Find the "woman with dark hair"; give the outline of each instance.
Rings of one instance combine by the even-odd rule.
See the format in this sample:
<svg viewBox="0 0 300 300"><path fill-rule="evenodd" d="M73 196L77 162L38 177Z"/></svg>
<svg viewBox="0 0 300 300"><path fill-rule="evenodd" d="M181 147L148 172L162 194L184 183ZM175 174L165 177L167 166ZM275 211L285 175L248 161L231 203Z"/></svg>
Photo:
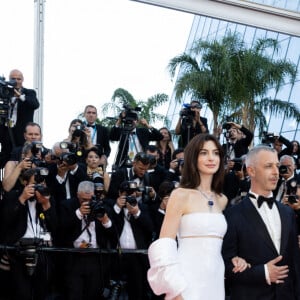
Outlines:
<svg viewBox="0 0 300 300"><path fill-rule="evenodd" d="M221 193L224 175L224 162L222 148L215 136L208 134L199 134L193 138L186 147L184 154L185 159L180 187L173 191L169 199L166 212L160 233L160 238L151 244L148 253L151 267L148 273L148 280L155 294L166 294L165 299L186 299L193 300L204 299L225 300L224 279L224 265L221 253L222 240L227 228L226 222L222 213L227 203L227 198ZM236 257L232 259L234 267L233 272L242 272L248 267L247 263L241 258ZM177 236L178 248L176 241Z"/></svg>
<svg viewBox="0 0 300 300"><path fill-rule="evenodd" d="M85 160L87 167L87 174L88 178L92 180L95 183L99 183L103 184L104 191L107 192L109 187L110 181L109 173L105 172L105 166L101 165L101 155L100 151L97 147L93 147L89 149L87 149L85 154L86 159Z"/></svg>
<svg viewBox="0 0 300 300"><path fill-rule="evenodd" d="M300 145L298 141L297 140L293 140L292 142L293 146L292 156L294 157L296 165L296 169L299 170L300 170Z"/></svg>
<svg viewBox="0 0 300 300"><path fill-rule="evenodd" d="M163 139L159 141L157 141L156 145L159 150L159 158L158 163L166 169L168 170L172 159L172 155L174 151L174 145L173 145L171 132L165 127L159 128L159 132L163 135Z"/></svg>

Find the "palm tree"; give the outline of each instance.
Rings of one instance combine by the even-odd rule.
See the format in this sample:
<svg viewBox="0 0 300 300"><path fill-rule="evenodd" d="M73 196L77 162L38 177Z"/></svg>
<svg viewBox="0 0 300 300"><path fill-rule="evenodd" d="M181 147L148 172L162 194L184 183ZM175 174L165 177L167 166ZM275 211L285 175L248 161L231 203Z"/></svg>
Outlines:
<svg viewBox="0 0 300 300"><path fill-rule="evenodd" d="M257 125L259 129L260 134L266 126L266 120L265 115L269 113L275 116L284 115L289 118L295 118L299 123L300 117L300 111L294 104L283 101L279 99L272 99L266 96L269 89L274 87L276 94L287 80L293 83L297 74L297 69L295 65L285 60L279 59L277 60L272 57L278 53L279 49L279 45L277 41L273 39L258 39L252 48L247 49L242 41L237 52L231 54L232 75L229 82L230 86L230 91L229 91L231 102L234 106L235 115L239 118L246 127L253 131Z"/></svg>
<svg viewBox="0 0 300 300"><path fill-rule="evenodd" d="M124 110L125 106L127 109L134 110L137 108L140 110L139 115L140 118L144 118L150 123L154 123L157 121L164 121L166 117L162 114L156 113L153 111L164 103L168 101L168 96L162 93L154 95L150 97L145 101L140 100L136 100L127 90L121 88L117 88L114 92L112 96L112 102L105 103L102 107L102 114L106 115L110 112L114 114L114 116L118 116ZM102 124L104 122L107 124L111 125L115 123L115 118L107 120L102 120Z"/></svg>
<svg viewBox="0 0 300 300"><path fill-rule="evenodd" d="M169 71L172 78L174 77L177 69L180 65L179 73L175 85L175 99L180 102L182 97L187 93L192 97L196 97L206 103L211 110L213 115L214 132L216 134L219 122L224 122L224 116L229 116L233 117L235 121L243 124L251 130L255 130L255 124L259 124L261 131L266 124L265 114L268 112L275 114L281 113L286 113L286 116L295 118L299 121L300 117L299 110L292 104L277 99L273 101L265 96L269 88L273 87L278 90L288 75L291 81L295 80L296 74L296 66L286 61L278 60L276 61L265 53L267 49L271 48L272 53L278 51L278 44L275 40L269 39L258 39L253 48L248 49L237 34L233 35L229 33L227 36L223 37L221 41L196 41L193 47L189 50L190 54L184 53L171 59L168 65Z"/></svg>

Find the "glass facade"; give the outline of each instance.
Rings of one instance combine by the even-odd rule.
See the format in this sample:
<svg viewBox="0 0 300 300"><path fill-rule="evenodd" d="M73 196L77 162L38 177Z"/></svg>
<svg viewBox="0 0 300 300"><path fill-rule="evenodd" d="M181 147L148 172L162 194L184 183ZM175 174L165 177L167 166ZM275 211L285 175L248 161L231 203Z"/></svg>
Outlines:
<svg viewBox="0 0 300 300"><path fill-rule="evenodd" d="M211 40L222 37L229 31L240 33L245 42L250 46L258 38L275 38L280 44L280 51L273 58L280 59L287 59L294 63L297 67L298 71L297 79L293 85L288 82L284 83L277 94L273 88L269 90L266 96L272 99L278 99L295 104L299 109L300 99L300 38L262 29L224 21L218 20L203 16L195 16L187 43L186 48L187 53L194 41L199 39L206 40ZM266 128L268 132L275 132L280 134L290 140L296 140L300 141L300 124L295 121L282 116L276 118L273 115L267 116L268 124L268 128ZM260 1L248 1L300 12L300 0L289 1L287 0L272 0ZM174 129L179 117L178 113L182 105L175 101L175 97L173 92L170 103L167 115L168 119L171 120L171 129ZM212 129L212 115L208 108L203 108L201 114L207 118ZM182 103L190 101L187 95L186 99L182 99ZM257 136L254 141L256 145L259 141Z"/></svg>

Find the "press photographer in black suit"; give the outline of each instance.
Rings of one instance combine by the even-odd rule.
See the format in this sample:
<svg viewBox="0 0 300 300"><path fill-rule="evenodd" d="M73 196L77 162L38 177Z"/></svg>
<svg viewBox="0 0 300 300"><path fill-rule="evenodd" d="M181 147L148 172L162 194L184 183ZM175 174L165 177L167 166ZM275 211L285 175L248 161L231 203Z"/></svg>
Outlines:
<svg viewBox="0 0 300 300"><path fill-rule="evenodd" d="M134 156L139 152L144 152L150 141L158 141L163 139L163 135L156 129L148 124L147 120L143 118L141 119L138 118L138 112L130 107L125 107L125 109L120 115L116 123L116 125L111 128L110 135L110 141L119 141L118 152L114 163L117 168L125 166L132 163Z"/></svg>
<svg viewBox="0 0 300 300"><path fill-rule="evenodd" d="M57 233L58 223L54 202L54 200L48 192L43 174L40 168L26 170L22 176L24 185L22 189L14 189L6 193L2 204L1 217L0 219L5 231L2 237L2 243L11 246L16 244L19 246L18 251L12 251L7 254L9 262L12 281L11 290L12 299L24 299L29 300L33 299L40 300L44 300L49 291L53 267L50 257L46 254L37 250L41 246L51 245Z"/></svg>
<svg viewBox="0 0 300 300"><path fill-rule="evenodd" d="M10 72L9 76L9 80L16 83L13 90L13 95L9 102L8 114L6 122L0 125L0 141L2 148L1 150L0 167L5 165L6 162L9 158L10 153L13 147L22 146L25 142L23 134L25 129L26 124L33 121L34 111L39 108L39 103L37 98L36 93L33 89L28 89L23 87L23 83L24 79L22 72L15 69Z"/></svg>
<svg viewBox="0 0 300 300"><path fill-rule="evenodd" d="M107 128L99 124L96 124L97 116L97 109L95 106L91 105L87 105L84 110L84 113L85 123L89 128L91 132L91 140L94 146L95 144L99 150L100 154L101 152L100 164L106 166L107 164L107 158L109 157L111 150L109 142L109 132Z"/></svg>
<svg viewBox="0 0 300 300"><path fill-rule="evenodd" d="M179 145L184 148L191 139L196 135L202 133L208 133L208 126L206 118L200 116L200 111L201 113L202 106L200 102L196 100L191 100L190 104L184 105L184 108L180 112L180 117L178 120L175 130L176 135L180 135Z"/></svg>

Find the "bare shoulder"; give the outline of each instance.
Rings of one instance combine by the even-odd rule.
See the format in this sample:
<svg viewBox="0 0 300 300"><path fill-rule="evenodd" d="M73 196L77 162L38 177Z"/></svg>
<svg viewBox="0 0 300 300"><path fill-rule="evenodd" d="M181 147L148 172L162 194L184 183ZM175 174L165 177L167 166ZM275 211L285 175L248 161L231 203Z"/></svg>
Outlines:
<svg viewBox="0 0 300 300"><path fill-rule="evenodd" d="M217 199L218 203L222 209L223 210L224 210L228 202L228 198L223 194L219 194L218 196L217 194Z"/></svg>
<svg viewBox="0 0 300 300"><path fill-rule="evenodd" d="M182 188L178 188L172 191L170 198L168 202L168 207L170 204L173 208L173 206L177 208L183 208L186 203L184 200L188 199L189 195L189 190L187 189Z"/></svg>

